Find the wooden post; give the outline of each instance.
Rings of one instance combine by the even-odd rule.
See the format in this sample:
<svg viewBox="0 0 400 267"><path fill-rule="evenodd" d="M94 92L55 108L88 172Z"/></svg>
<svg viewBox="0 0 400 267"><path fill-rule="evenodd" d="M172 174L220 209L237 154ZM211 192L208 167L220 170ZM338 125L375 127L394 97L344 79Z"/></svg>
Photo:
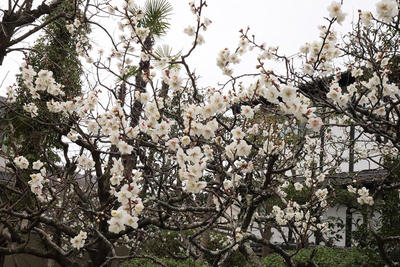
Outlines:
<svg viewBox="0 0 400 267"><path fill-rule="evenodd" d="M350 139L349 156L349 170L348 168L349 174L350 174L354 172L354 155L355 131L355 127L356 126L352 125L350 127Z"/></svg>
<svg viewBox="0 0 400 267"><path fill-rule="evenodd" d="M353 220L352 216L351 207L348 206L346 209L346 214L345 235L345 246L347 247L351 247L352 233L352 220ZM355 130L355 126L351 124L350 129L350 137L349 158L349 166L348 171L350 176L354 171L354 154Z"/></svg>
<svg viewBox="0 0 400 267"><path fill-rule="evenodd" d="M320 144L319 163L319 170L321 174L323 172L324 160L324 155L325 137L325 126L322 126L320 130ZM318 230L314 232L315 240L315 245L319 245L320 241L321 243L322 237L321 232ZM317 223L320 223L320 221L318 217L317 219Z"/></svg>
<svg viewBox="0 0 400 267"><path fill-rule="evenodd" d="M351 209L352 208L348 207L346 209L346 213L345 230L345 247L351 247L352 231L352 214Z"/></svg>

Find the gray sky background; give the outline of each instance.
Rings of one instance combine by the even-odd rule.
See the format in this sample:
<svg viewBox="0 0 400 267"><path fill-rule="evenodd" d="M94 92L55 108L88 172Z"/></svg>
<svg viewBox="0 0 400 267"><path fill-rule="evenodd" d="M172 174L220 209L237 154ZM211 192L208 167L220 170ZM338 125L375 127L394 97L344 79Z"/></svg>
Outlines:
<svg viewBox="0 0 400 267"><path fill-rule="evenodd" d="M280 46L279 51L287 55L295 54L304 43L318 40L318 25L328 25L324 17L328 16L327 6L333 1L327 0L250 0L246 1L236 0L210 0L203 14L214 22L204 34L206 43L198 48L191 59L192 64L206 81L212 83L221 79L221 72L215 63L218 52L227 46L231 50L236 47L240 36L239 30L250 26L251 33L255 34L259 43L265 42L267 46ZM169 44L179 47L188 42L188 37L183 33L183 29L193 20L193 16L187 12L187 1L170 1L174 6L175 14L171 22L173 27L166 39ZM344 33L350 31L352 21L356 21L358 17L357 9L375 11L375 4L379 1L369 0L344 0L343 9L347 16L342 26L336 24L335 29ZM237 68L243 72L254 72L255 58L246 56Z"/></svg>
<svg viewBox="0 0 400 267"><path fill-rule="evenodd" d="M280 46L279 52L290 55L298 52L299 47L306 42L311 42L318 39L318 25L326 25L324 18L328 15L327 6L333 1L327 0L250 0L246 1L236 0L208 0L208 5L203 14L213 21L204 35L206 43L197 49L189 60L191 67L203 78L203 82L215 86L217 82L223 79L220 71L216 65L217 53L224 48L235 49L239 39L239 30L250 25L251 33L256 34L256 39L260 43L265 42L267 46ZM176 52L185 47L188 48L191 42L190 37L183 33L183 29L189 25L194 25L194 17L188 7L189 1L179 0L169 0L174 8L173 15L171 19L171 28L168 35L160 42L170 44ZM336 31L345 32L350 31L352 21L356 20L358 16L357 9L375 11L375 4L379 1L371 0L343 0L343 9L347 16L342 26L336 25ZM0 83L4 79L3 87L0 91L0 95L4 95L5 87L15 81L15 76L22 61L22 53L15 52L8 55L0 69ZM247 57L240 64L236 73L254 71L255 62L253 57ZM6 1L0 0L0 8L4 8ZM31 43L34 37L22 44L27 46ZM136 1L140 4L145 1ZM119 36L116 31L115 36Z"/></svg>

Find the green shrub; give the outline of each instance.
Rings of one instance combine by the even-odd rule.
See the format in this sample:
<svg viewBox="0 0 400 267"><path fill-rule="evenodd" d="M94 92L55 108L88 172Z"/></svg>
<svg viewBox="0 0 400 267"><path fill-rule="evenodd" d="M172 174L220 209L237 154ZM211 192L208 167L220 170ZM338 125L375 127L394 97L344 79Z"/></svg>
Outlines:
<svg viewBox="0 0 400 267"><path fill-rule="evenodd" d="M175 231L161 230L163 231L154 231L152 237L144 241L141 245L143 254L149 255L166 260L166 261L171 262L172 266L180 266L182 261L174 261L171 257L171 255L179 256L183 257L187 255L185 251L180 249L180 235L185 235L186 238L192 234L192 231L185 231L180 233ZM211 250L218 250L223 248L226 240L226 236L222 234L213 232L206 232L209 236L206 247ZM245 258L239 251L235 251L228 259L224 267L247 267L247 263ZM204 257L204 262L207 262L211 266L214 262L215 256L205 254ZM136 262L144 262L150 265L142 265L145 266L156 266L156 264L150 260L142 260ZM201 266L199 265L181 265L184 266ZM186 260L184 264L189 264Z"/></svg>
<svg viewBox="0 0 400 267"><path fill-rule="evenodd" d="M301 249L293 258L293 261L300 266L307 266L312 252L315 248L317 250L313 259L316 264L321 267L351 267L355 266L374 267L384 266L384 263L380 260L379 256L374 254L370 251L358 249L328 248L329 247L318 247L314 248ZM157 257L158 260L169 267L207 267L212 265L206 261L195 261L190 258L183 260L176 260L171 258ZM265 267L285 267L286 265L284 259L278 254L274 253L264 258L262 261ZM159 265L149 259L133 259L123 263L121 267L150 267L157 266ZM237 254L232 255L226 265L230 267L250 267L241 254L238 251ZM289 253L294 253L294 251L289 251Z"/></svg>
<svg viewBox="0 0 400 267"><path fill-rule="evenodd" d="M206 267L210 266L206 263L202 262L196 262L189 258L184 260L176 260L169 258L162 258L158 260L169 267ZM132 259L121 264L121 267L148 267L161 266L149 259Z"/></svg>
<svg viewBox="0 0 400 267"><path fill-rule="evenodd" d="M226 237L225 235L219 233L213 232L209 232L209 239L207 243L207 248L214 251L217 250L223 249L225 247ZM237 250L236 249L230 256L225 263L224 267L247 267L247 262L244 256ZM215 257L211 255L205 255L205 260L211 265L215 262Z"/></svg>
<svg viewBox="0 0 400 267"><path fill-rule="evenodd" d="M154 231L153 237L148 239L142 243L142 251L144 254L151 255L157 257L163 258L167 258L171 257L171 254L179 256L186 256L180 249L179 236L178 232L165 230L163 231Z"/></svg>
<svg viewBox="0 0 400 267"><path fill-rule="evenodd" d="M313 259L316 264L321 267L326 267L337 266L343 267L362 266L366 266L375 267L382 266L383 263L376 258L372 258L366 251L358 249L345 249L337 248L319 247L314 248L309 248L300 250L293 258L293 261L297 264L304 264L306 267L312 252L315 248L317 250ZM286 265L283 258L275 253L270 255L263 259L264 266L269 267L285 267ZM289 253L293 253L293 251L289 251Z"/></svg>

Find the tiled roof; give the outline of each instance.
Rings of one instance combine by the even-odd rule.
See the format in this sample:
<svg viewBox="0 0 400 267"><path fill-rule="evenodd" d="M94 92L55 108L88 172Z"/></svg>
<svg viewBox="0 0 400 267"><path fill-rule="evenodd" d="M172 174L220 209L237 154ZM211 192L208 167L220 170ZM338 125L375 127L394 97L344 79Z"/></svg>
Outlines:
<svg viewBox="0 0 400 267"><path fill-rule="evenodd" d="M337 173L335 174L327 175L326 180L329 180L332 184L337 185L346 185L351 184L353 180L355 180L364 184L372 184L384 181L390 174L388 170L382 169L372 169L368 170L357 171L352 173L348 172ZM306 177L302 176L297 176L296 179L298 181L304 181Z"/></svg>
<svg viewBox="0 0 400 267"><path fill-rule="evenodd" d="M334 174L329 176L330 179L339 180L339 179L344 180L349 180L347 179L356 180L362 182L376 182L384 180L389 174L389 171L384 169L372 169L370 170L364 170L352 173L346 172Z"/></svg>
<svg viewBox="0 0 400 267"><path fill-rule="evenodd" d="M9 182L11 178L11 175L9 173L2 171L0 171L0 182Z"/></svg>

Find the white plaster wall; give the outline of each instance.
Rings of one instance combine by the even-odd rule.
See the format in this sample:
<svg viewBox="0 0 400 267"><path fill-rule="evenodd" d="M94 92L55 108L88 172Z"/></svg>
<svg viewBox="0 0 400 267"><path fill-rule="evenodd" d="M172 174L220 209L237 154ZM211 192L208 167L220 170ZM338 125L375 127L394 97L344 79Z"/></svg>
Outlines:
<svg viewBox="0 0 400 267"><path fill-rule="evenodd" d="M333 245L339 247L345 247L345 226L344 228L346 217L346 206L337 206L335 207L330 207L322 216L322 222L334 221L331 218L339 218L343 223L343 227L336 227L332 228L336 234L342 235L340 239L333 242ZM272 236L270 240L273 243L280 244L284 243L284 239L282 236L284 233L286 240L288 236L288 228L284 227L281 234L276 228L272 228ZM362 216L359 212L354 212L352 216L353 227L352 230L354 231L356 228L355 224L358 221L362 222ZM254 225L252 229L252 233L260 237L262 236L257 225ZM375 225L379 224L379 214L375 214L371 219L374 221ZM309 238L309 244L315 243L315 236L311 235ZM327 236L330 237L330 235Z"/></svg>
<svg viewBox="0 0 400 267"><path fill-rule="evenodd" d="M4 158L0 156L0 172L5 171L5 166L6 162Z"/></svg>
<svg viewBox="0 0 400 267"><path fill-rule="evenodd" d="M372 146L372 140L374 140L372 136L364 133L360 127L355 127L355 136L356 140L355 145L360 146L364 148L368 151ZM356 161L354 165L354 171L360 171L364 170L377 169L379 166L374 162L370 160L362 159L363 160ZM349 138L350 127L341 127L333 126L329 128L332 130L332 134L336 136L342 137L349 142ZM349 146L350 145L346 144L344 154L343 152L344 162L340 166L340 170L343 172L347 172L349 169ZM330 147L332 148L327 148L328 152L332 152L334 148ZM374 160L379 162L379 157L375 157Z"/></svg>

